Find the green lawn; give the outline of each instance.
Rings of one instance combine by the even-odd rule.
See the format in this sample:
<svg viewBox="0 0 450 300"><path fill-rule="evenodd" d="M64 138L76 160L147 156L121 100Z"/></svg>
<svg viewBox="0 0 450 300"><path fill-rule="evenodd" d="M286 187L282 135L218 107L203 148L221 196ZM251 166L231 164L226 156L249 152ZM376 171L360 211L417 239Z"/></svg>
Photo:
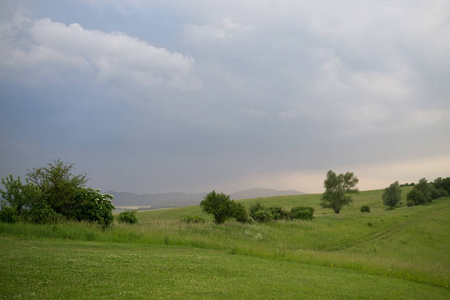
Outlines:
<svg viewBox="0 0 450 300"><path fill-rule="evenodd" d="M188 224L181 219L188 215L198 215L210 220L198 207L157 210L138 213L139 225L116 224L107 230L89 224L67 223L55 225L8 224L0 223L0 296L18 298L43 298L159 298L168 299L197 298L297 298L317 299L330 298L449 299L450 265L450 198L437 199L433 204L408 208L403 206L395 210L387 210L382 206L381 191L367 191L354 196L354 206L344 208L339 215L318 206L320 195L285 196L259 199L263 204L290 207L303 205L316 207L315 219L311 221L284 221L261 224L242 224L231 220L219 226L211 222ZM361 205L369 205L372 213L360 213ZM246 207L257 200L242 200Z"/></svg>

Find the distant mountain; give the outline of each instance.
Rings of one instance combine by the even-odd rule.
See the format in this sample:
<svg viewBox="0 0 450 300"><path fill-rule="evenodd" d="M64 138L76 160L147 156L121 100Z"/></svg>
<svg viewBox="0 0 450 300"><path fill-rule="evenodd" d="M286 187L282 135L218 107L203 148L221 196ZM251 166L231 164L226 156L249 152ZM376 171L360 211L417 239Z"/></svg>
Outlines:
<svg viewBox="0 0 450 300"><path fill-rule="evenodd" d="M273 189L259 188L254 188L250 189L233 193L230 195L232 199L248 199L264 197L278 196L293 195L300 195L305 193L303 193L295 190L281 191Z"/></svg>
<svg viewBox="0 0 450 300"><path fill-rule="evenodd" d="M192 194L180 193L169 193L147 194L141 194L143 195L125 192L119 192L109 191L109 193L114 196L113 202L116 207L121 208L146 209L151 209L188 206L193 205L198 205L207 193L196 193ZM249 199L263 197L289 195L299 195L304 193L293 190L285 191L281 191L273 189L255 188L237 192L230 194L231 199Z"/></svg>

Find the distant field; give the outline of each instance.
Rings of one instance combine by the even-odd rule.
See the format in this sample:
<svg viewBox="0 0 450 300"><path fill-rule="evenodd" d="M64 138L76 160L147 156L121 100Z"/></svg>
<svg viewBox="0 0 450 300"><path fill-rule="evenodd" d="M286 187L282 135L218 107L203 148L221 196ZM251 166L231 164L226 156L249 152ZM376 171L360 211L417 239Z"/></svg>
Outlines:
<svg viewBox="0 0 450 300"><path fill-rule="evenodd" d="M273 222L265 224L245 224L229 221L222 225L216 225L211 222L190 224L180 220L190 214L210 219L196 207L138 212L139 224L134 226L119 224L103 232L99 227L88 224L69 223L56 225L0 224L0 297L25 298L143 298L179 299L194 298L256 298L260 299L287 298L293 299L306 298L432 299L449 299L450 265L450 198L442 198L429 205L387 211L382 205L381 198L382 191L367 191L355 196L353 206L342 210L339 215L318 207L320 195L307 195L260 198L265 205L279 205L287 208L300 205L309 205L316 208L314 221ZM361 205L370 205L372 213L360 213ZM246 206L257 200L241 200Z"/></svg>

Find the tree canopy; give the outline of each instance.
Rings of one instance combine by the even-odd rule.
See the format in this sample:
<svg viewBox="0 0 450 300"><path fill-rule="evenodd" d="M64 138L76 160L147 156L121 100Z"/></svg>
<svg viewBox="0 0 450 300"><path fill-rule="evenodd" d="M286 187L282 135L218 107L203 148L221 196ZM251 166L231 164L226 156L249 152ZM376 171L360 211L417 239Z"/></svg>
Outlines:
<svg viewBox="0 0 450 300"><path fill-rule="evenodd" d="M329 208L333 209L335 213L339 213L344 205L348 205L353 202L352 198L347 194L356 193L360 192L355 187L359 180L353 173L349 172L342 174L342 173L338 175L331 170L327 174L324 184L325 191L322 195L320 205L324 208Z"/></svg>
<svg viewBox="0 0 450 300"><path fill-rule="evenodd" d="M401 189L398 181L392 183L389 187L385 188L385 189L382 196L383 202L385 206L389 206L390 208L394 208L400 203L401 199L402 191Z"/></svg>

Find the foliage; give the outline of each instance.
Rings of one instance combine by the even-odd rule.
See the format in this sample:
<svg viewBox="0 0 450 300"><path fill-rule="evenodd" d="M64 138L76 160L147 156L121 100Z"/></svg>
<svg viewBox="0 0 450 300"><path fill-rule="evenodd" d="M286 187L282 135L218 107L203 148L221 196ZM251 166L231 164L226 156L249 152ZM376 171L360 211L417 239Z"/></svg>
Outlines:
<svg viewBox="0 0 450 300"><path fill-rule="evenodd" d="M233 205L233 216L237 222L246 223L250 221L249 215L245 207L245 206L240 203L234 202Z"/></svg>
<svg viewBox="0 0 450 300"><path fill-rule="evenodd" d="M18 219L16 211L14 208L8 206L4 206L0 211L0 222L9 223L14 223L18 221Z"/></svg>
<svg viewBox="0 0 450 300"><path fill-rule="evenodd" d="M266 209L262 209L255 212L252 217L255 221L260 222L268 222L272 220L273 220L273 216L270 211Z"/></svg>
<svg viewBox="0 0 450 300"><path fill-rule="evenodd" d="M313 218L314 208L310 207L298 206L300 207L294 207L291 209L290 216L291 219L312 220Z"/></svg>
<svg viewBox="0 0 450 300"><path fill-rule="evenodd" d="M57 222L65 218L80 221L96 222L104 226L110 225L113 219L112 210L115 208L111 202L112 196L108 194L102 195L99 189L84 188L86 181L86 175L72 175L73 164L68 165L60 160L56 160L45 167L36 169L29 171L27 175L26 184L22 184L20 177L14 179L12 175L1 180L5 190L0 189L1 196L5 199L2 203L2 208L6 208L6 203L11 209L8 213L14 212L16 217L28 222L39 223L52 223Z"/></svg>
<svg viewBox="0 0 450 300"><path fill-rule="evenodd" d="M11 208L15 213L16 215L20 215L23 207L26 205L26 199L24 193L24 187L19 177L15 180L11 174L7 177L2 179L1 181L5 189L0 189L0 194L3 199L2 204L2 209L5 205L4 201L6 201Z"/></svg>
<svg viewBox="0 0 450 300"><path fill-rule="evenodd" d="M254 221L259 222L268 222L274 219L274 217L272 213L270 208L265 207L262 203L258 201L250 206L249 211L250 215L253 219Z"/></svg>
<svg viewBox="0 0 450 300"><path fill-rule="evenodd" d="M443 178L439 177L433 181L433 185L435 189L439 190L442 189L446 191L448 196L450 193L450 177Z"/></svg>
<svg viewBox="0 0 450 300"><path fill-rule="evenodd" d="M427 181L425 178L422 178L407 195L407 199L414 202L415 205L419 205L429 203L432 201L431 194L432 187Z"/></svg>
<svg viewBox="0 0 450 300"><path fill-rule="evenodd" d="M191 223L205 223L206 221L205 219L199 216L195 216L189 215L183 218L183 219L186 223L190 224Z"/></svg>
<svg viewBox="0 0 450 300"><path fill-rule="evenodd" d="M367 213L371 212L370 207L367 205L365 205L361 207L360 211L364 213L368 212Z"/></svg>
<svg viewBox="0 0 450 300"><path fill-rule="evenodd" d="M385 206L389 206L390 208L394 208L400 203L401 199L402 190L400 188L399 182L397 181L393 183L388 187L387 188L386 187L382 196L383 202Z"/></svg>
<svg viewBox="0 0 450 300"><path fill-rule="evenodd" d="M117 218L120 223L136 224L138 222L136 214L136 211L124 211L120 213L119 214Z"/></svg>
<svg viewBox="0 0 450 300"><path fill-rule="evenodd" d="M269 210L272 215L274 220L284 220L289 219L290 215L290 213L282 207L280 206L272 206L268 208L270 209Z"/></svg>
<svg viewBox="0 0 450 300"><path fill-rule="evenodd" d="M347 194L360 192L355 187L359 181L357 177L353 173L349 172L342 174L337 175L331 169L327 174L324 184L325 191L322 195L320 205L324 208L329 208L333 209L335 213L339 213L344 205L348 205L353 202L352 198Z"/></svg>
<svg viewBox="0 0 450 300"><path fill-rule="evenodd" d="M74 205L76 207L69 212L69 218L79 221L85 221L96 222L101 225L106 226L110 225L114 219L112 212L115 208L111 201L113 198L113 196L109 194L101 194L99 189L86 188L88 189L80 189L72 202Z"/></svg>
<svg viewBox="0 0 450 300"><path fill-rule="evenodd" d="M28 180L39 187L46 201L56 212L61 214L68 218L72 215L73 205L73 201L79 192L85 185L87 181L86 175L74 175L71 173L74 168L74 164L67 164L60 160L56 160L52 163L50 163L45 167L34 169L32 171L28 170L27 177Z"/></svg>
<svg viewBox="0 0 450 300"><path fill-rule="evenodd" d="M225 221L233 216L235 212L235 201L231 200L229 195L226 195L222 192L217 194L214 190L206 195L202 201L201 201L200 205L205 213L212 214L214 218L215 223L218 224L224 223Z"/></svg>

